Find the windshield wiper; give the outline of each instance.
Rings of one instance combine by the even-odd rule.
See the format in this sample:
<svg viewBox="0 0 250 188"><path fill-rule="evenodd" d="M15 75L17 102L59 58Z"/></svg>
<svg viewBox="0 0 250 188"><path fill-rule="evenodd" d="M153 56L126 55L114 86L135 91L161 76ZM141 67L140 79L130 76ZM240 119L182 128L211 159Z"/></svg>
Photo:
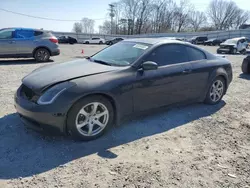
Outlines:
<svg viewBox="0 0 250 188"><path fill-rule="evenodd" d="M111 66L111 64L107 62L102 60L98 60L91 58L89 59L97 63L99 63L105 65Z"/></svg>

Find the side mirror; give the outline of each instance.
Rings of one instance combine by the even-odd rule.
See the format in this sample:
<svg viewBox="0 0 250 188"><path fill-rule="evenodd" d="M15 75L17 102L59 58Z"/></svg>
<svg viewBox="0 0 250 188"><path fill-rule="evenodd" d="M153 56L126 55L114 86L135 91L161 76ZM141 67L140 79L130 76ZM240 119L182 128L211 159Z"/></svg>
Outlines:
<svg viewBox="0 0 250 188"><path fill-rule="evenodd" d="M158 69L158 64L152 61L145 61L147 62L142 63L141 67L143 71L144 70L154 70Z"/></svg>

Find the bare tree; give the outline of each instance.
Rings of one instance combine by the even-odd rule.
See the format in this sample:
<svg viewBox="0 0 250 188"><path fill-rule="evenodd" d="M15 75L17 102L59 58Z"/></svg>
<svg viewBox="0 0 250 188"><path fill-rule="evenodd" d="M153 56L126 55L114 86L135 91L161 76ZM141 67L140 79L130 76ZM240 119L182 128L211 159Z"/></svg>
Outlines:
<svg viewBox="0 0 250 188"><path fill-rule="evenodd" d="M128 34L134 34L134 29L136 18L138 14L139 6L139 1L137 0L121 0L122 5L124 8L123 17L128 20L129 27L128 30Z"/></svg>
<svg viewBox="0 0 250 188"><path fill-rule="evenodd" d="M235 23L245 21L241 19L242 12L237 5L233 1L219 0L212 0L208 8L208 15L210 19L210 20L215 28L218 29L222 30L223 29L228 29L232 28ZM238 18L238 22L237 20Z"/></svg>
<svg viewBox="0 0 250 188"><path fill-rule="evenodd" d="M74 23L72 31L76 33L82 33L82 28L83 30L82 25L80 22L75 22L77 23Z"/></svg>
<svg viewBox="0 0 250 188"><path fill-rule="evenodd" d="M94 33L94 29L95 21L91 19L87 18L83 18L81 21L82 25L82 29L83 33Z"/></svg>
<svg viewBox="0 0 250 188"><path fill-rule="evenodd" d="M202 25L206 25L205 24L207 20L206 16L203 12L197 11L194 11L190 12L189 16L189 20L190 24L192 27L192 28L195 32L199 30Z"/></svg>
<svg viewBox="0 0 250 188"><path fill-rule="evenodd" d="M116 30L116 34L125 34L132 35L130 34L153 33L176 32L187 31L212 30L237 28L241 25L246 23L249 18L249 12L240 9L234 2L227 0L213 0L209 5L207 14L195 10L192 4L187 0L181 0L177 4L175 0L119 0L113 3L114 7L114 22ZM111 29L110 22L106 21L99 27L99 31L106 34L110 33L108 29ZM83 32L87 31L83 26Z"/></svg>
<svg viewBox="0 0 250 188"><path fill-rule="evenodd" d="M152 7L151 14L152 32L158 32L156 33L171 31L169 30L173 30L174 16L176 9L176 3L171 0L157 0L153 2Z"/></svg>
<svg viewBox="0 0 250 188"><path fill-rule="evenodd" d="M152 7L151 7L150 3L152 2L149 0L140 0L139 3L139 8L138 13L139 11L139 16L137 18L137 28L136 32L137 34L141 34L142 30L143 27L146 22L147 22L150 15L150 11Z"/></svg>
<svg viewBox="0 0 250 188"><path fill-rule="evenodd" d="M110 34L111 32L111 22L109 21L104 21L103 25L99 26L99 33L102 34Z"/></svg>
<svg viewBox="0 0 250 188"><path fill-rule="evenodd" d="M181 0L179 5L177 7L174 16L175 14L176 31L179 32L183 29L184 29L184 27L188 26L189 18L189 14L190 14L192 9L192 5L190 4L188 0Z"/></svg>
<svg viewBox="0 0 250 188"><path fill-rule="evenodd" d="M120 20L123 18L121 18L123 9L121 1L119 1L117 2L112 3L114 6L114 11L115 17L114 21L115 27L115 32L117 35L120 31L119 32L121 24Z"/></svg>
<svg viewBox="0 0 250 188"><path fill-rule="evenodd" d="M235 29L239 29L240 26L247 23L247 22L250 18L250 13L249 11L245 11L241 9L239 9L239 12L236 18L235 19L235 23L234 21L233 28Z"/></svg>

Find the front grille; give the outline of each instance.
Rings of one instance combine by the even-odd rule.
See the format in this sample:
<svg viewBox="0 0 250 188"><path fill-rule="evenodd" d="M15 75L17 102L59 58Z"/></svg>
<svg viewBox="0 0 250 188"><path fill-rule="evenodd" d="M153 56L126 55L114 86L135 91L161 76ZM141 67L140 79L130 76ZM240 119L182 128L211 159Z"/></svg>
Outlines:
<svg viewBox="0 0 250 188"><path fill-rule="evenodd" d="M35 102L38 100L39 96L31 89L24 85L22 85L21 88L20 93L22 97L30 101Z"/></svg>
<svg viewBox="0 0 250 188"><path fill-rule="evenodd" d="M226 49L230 49L230 46L221 46L221 48Z"/></svg>

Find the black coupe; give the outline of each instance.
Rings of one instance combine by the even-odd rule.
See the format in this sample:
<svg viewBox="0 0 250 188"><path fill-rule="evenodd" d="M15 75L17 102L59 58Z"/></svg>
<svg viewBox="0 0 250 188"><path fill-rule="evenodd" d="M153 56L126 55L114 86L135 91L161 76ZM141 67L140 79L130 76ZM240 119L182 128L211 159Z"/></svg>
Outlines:
<svg viewBox="0 0 250 188"><path fill-rule="evenodd" d="M189 43L165 39L132 39L123 41L109 47L86 59L50 65L35 70L22 79L22 83L15 95L15 106L18 113L25 124L32 127L40 130L46 127L52 127L56 128L62 132L69 133L76 139L85 140L92 140L102 135L112 124L118 124L123 117L139 112L160 107L189 102L204 102L208 104L215 104L219 103L225 93L232 79L232 70L230 62L224 58L215 56L204 50Z"/></svg>

